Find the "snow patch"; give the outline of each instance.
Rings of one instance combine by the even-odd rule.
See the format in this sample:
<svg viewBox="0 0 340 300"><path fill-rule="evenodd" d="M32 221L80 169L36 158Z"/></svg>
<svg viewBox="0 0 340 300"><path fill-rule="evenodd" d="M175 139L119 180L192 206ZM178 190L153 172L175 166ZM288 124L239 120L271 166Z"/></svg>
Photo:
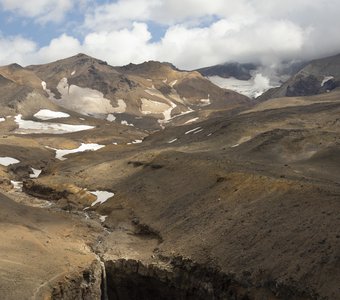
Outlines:
<svg viewBox="0 0 340 300"><path fill-rule="evenodd" d="M143 142L143 140L139 140L137 139L133 141L132 140L132 144L138 144Z"/></svg>
<svg viewBox="0 0 340 300"><path fill-rule="evenodd" d="M30 178L38 178L40 175L42 171L43 170L35 169L31 167L31 169L33 173L34 174L30 174Z"/></svg>
<svg viewBox="0 0 340 300"><path fill-rule="evenodd" d="M173 143L179 139L176 138L174 139L173 139L167 142L170 144Z"/></svg>
<svg viewBox="0 0 340 300"><path fill-rule="evenodd" d="M123 113L125 112L127 107L126 102L122 99L118 99L117 102L117 107L114 107L113 110L114 113Z"/></svg>
<svg viewBox="0 0 340 300"><path fill-rule="evenodd" d="M105 221L108 216L107 215L103 215L99 217L99 218L101 222L105 222Z"/></svg>
<svg viewBox="0 0 340 300"><path fill-rule="evenodd" d="M168 123L171 118L171 113L173 109L177 107L177 105L166 97L158 90L153 87L151 89L149 88L144 91L152 96L154 96L160 98L166 101L168 103L163 103L155 101L150 100L143 98L141 99L142 103L142 113L147 114L154 113L153 111L148 109L145 105L150 106L151 106L154 111L155 111L155 104L152 105L151 102L158 103L157 105L162 105L162 111L160 111L164 116L164 120L158 120L158 123L162 126L160 127L164 128L163 123ZM146 100L150 103L147 104Z"/></svg>
<svg viewBox="0 0 340 300"><path fill-rule="evenodd" d="M198 117L191 119L185 122L184 124L189 124L198 120L200 118Z"/></svg>
<svg viewBox="0 0 340 300"><path fill-rule="evenodd" d="M324 76L324 78L322 82L321 83L322 88L323 87L327 81L334 79L334 77L332 76Z"/></svg>
<svg viewBox="0 0 340 300"><path fill-rule="evenodd" d="M47 120L59 118L66 118L70 117L70 115L66 113L53 111L46 109L42 109L40 110L33 116L41 120Z"/></svg>
<svg viewBox="0 0 340 300"><path fill-rule="evenodd" d="M116 117L112 114L108 114L106 120L110 122L112 122L116 120Z"/></svg>
<svg viewBox="0 0 340 300"><path fill-rule="evenodd" d="M201 130L201 127L197 127L197 128L192 129L186 132L185 131L185 135L189 134L198 130Z"/></svg>
<svg viewBox="0 0 340 300"><path fill-rule="evenodd" d="M11 184L12 184L14 189L18 191L22 191L23 186L23 182L21 181L12 181L11 179Z"/></svg>
<svg viewBox="0 0 340 300"><path fill-rule="evenodd" d="M239 139L239 141L234 145L230 147L233 148L237 147L246 142L250 141L252 138L251 136L245 136Z"/></svg>
<svg viewBox="0 0 340 300"><path fill-rule="evenodd" d="M123 125L129 126L133 126L135 125L131 123L129 124L126 120L122 120L121 123Z"/></svg>
<svg viewBox="0 0 340 300"><path fill-rule="evenodd" d="M70 154L88 151L95 151L105 147L105 145L93 144L94 143L89 144L85 144L83 143L77 148L68 150L66 149L57 149L46 147L48 148L56 151L56 155L55 157L60 160L65 160L68 159L63 156Z"/></svg>
<svg viewBox="0 0 340 300"><path fill-rule="evenodd" d="M92 206L96 205L98 203L102 204L108 200L110 198L114 196L114 193L109 192L105 191L91 191L89 192L97 197L97 199L90 205Z"/></svg>
<svg viewBox="0 0 340 300"><path fill-rule="evenodd" d="M177 105L171 101L169 99L168 102L170 106L170 107L163 112L164 118L163 120L158 120L158 122L162 127L164 123L167 123L172 119L171 114L172 110L177 107Z"/></svg>
<svg viewBox="0 0 340 300"><path fill-rule="evenodd" d="M179 80L175 80L171 82L168 84L172 87L174 87L174 85L176 85L178 81Z"/></svg>
<svg viewBox="0 0 340 300"><path fill-rule="evenodd" d="M0 157L0 165L7 166L14 164L20 163L20 161L14 158L10 157Z"/></svg>
<svg viewBox="0 0 340 300"><path fill-rule="evenodd" d="M210 98L209 97L206 99L200 99L201 104L199 105L202 106L207 106L211 104Z"/></svg>
<svg viewBox="0 0 340 300"><path fill-rule="evenodd" d="M200 129L194 132L192 133L195 134L196 134L203 131L205 129Z"/></svg>
<svg viewBox="0 0 340 300"><path fill-rule="evenodd" d="M81 125L73 125L60 123L38 122L33 121L29 120L22 120L22 114L15 116L15 122L20 126L15 132L19 134L62 134L81 131L86 130L93 129L95 126Z"/></svg>

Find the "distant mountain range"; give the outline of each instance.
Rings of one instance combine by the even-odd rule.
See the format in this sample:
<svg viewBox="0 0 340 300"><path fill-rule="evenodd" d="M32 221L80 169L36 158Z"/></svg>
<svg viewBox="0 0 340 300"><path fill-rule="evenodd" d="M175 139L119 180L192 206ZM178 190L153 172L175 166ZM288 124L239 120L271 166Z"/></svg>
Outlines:
<svg viewBox="0 0 340 300"><path fill-rule="evenodd" d="M72 57L47 64L24 67L16 64L0 67L0 88L2 97L0 105L4 116L12 111L31 117L42 107L52 109L56 106L85 115L129 125L148 130L155 130L169 126L175 126L206 119L211 114L217 114L223 111L235 111L255 104L250 98L257 98L261 101L272 98L315 95L332 90L340 86L340 55L312 61L308 63L287 63L274 74L266 71L263 66L252 64L228 63L191 71L181 71L171 64L152 61L118 67L111 66L101 60L83 54L79 54Z"/></svg>
<svg viewBox="0 0 340 300"><path fill-rule="evenodd" d="M249 104L250 100L245 96L233 91L220 88L197 72L180 71L171 64L152 61L136 65L132 64L121 67L113 67L102 61L83 54L79 54L72 57L43 65L29 66L24 68L16 64L0 67L1 82L6 101L2 101L1 105L6 105L6 109L18 107L17 103L23 103L32 92L36 95L41 105L50 106L54 104L75 112L100 118L107 118L114 119L119 122L123 121L147 129L157 129L168 125L172 119L176 117L176 122L181 120L188 121L189 115L196 117L204 111L208 112L237 109ZM30 110L27 105L24 114L32 114L36 108Z"/></svg>

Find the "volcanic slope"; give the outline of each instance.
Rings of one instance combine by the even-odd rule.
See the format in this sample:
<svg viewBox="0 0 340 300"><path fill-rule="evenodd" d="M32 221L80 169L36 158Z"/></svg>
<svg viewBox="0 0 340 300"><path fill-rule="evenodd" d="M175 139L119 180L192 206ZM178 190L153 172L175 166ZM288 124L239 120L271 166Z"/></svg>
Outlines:
<svg viewBox="0 0 340 300"><path fill-rule="evenodd" d="M77 299L100 299L101 292L100 283L101 267L97 258L88 246L95 243L101 229L95 222L89 222L63 212L57 212L43 208L34 208L19 204L0 193L0 214L1 218L0 227L1 244L0 249L1 256L0 263L1 267L0 280L0 286L1 298L10 300L21 299ZM66 279L71 277L73 281Z"/></svg>
<svg viewBox="0 0 340 300"><path fill-rule="evenodd" d="M49 64L27 67L27 69L35 73L43 82L45 93L53 102L66 108L80 113L134 125L144 129L158 129L173 123L172 118L177 117L176 122L182 124L201 115L204 119L210 112L237 109L252 104L248 98L235 92L219 88L196 72L188 72L180 71L169 64L150 61L139 65L130 64L124 67L113 67L104 62L82 54Z"/></svg>
<svg viewBox="0 0 340 300"><path fill-rule="evenodd" d="M183 268L213 268L218 271L214 276L225 276L225 281L219 279L212 284L209 296L218 299L230 299L234 296L255 299L339 299L339 283L340 224L339 213L340 185L339 160L340 146L339 133L340 93L336 91L326 94L292 99L284 105L285 98L262 103L249 110L233 116L217 117L195 124L166 129L146 137L142 143L120 147L106 147L100 151L73 157L71 161L60 161L42 177L26 183L27 192L38 191L37 187L50 187L54 190L63 189L71 182L80 189L113 191L115 195L104 203L92 206L89 210L107 216L104 224L114 232L128 226L137 226L140 230L139 234L157 238L159 242L154 249L154 256L174 262L179 258L184 264ZM135 256L124 255L126 261ZM185 266L185 261L189 261L192 267ZM79 205L81 209L86 206L85 202Z"/></svg>

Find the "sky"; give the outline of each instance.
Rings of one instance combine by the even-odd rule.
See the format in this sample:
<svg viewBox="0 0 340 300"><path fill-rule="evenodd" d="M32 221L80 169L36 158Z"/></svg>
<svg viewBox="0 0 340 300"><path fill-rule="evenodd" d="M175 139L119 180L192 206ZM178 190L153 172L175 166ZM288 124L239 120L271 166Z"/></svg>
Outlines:
<svg viewBox="0 0 340 300"><path fill-rule="evenodd" d="M340 0L159 0L8 0L0 0L0 65L18 63L24 66L50 62L80 53L84 53L106 61L112 65L124 65L130 63L139 63L150 60L167 61L182 69L194 69L232 61L261 63L267 66L275 66L286 60L306 60L340 53L340 17Z"/></svg>

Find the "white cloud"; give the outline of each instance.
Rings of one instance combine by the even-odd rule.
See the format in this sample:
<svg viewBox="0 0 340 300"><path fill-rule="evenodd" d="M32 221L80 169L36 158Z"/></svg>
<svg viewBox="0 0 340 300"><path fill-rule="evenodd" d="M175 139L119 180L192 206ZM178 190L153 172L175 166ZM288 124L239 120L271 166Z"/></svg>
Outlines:
<svg viewBox="0 0 340 300"><path fill-rule="evenodd" d="M251 61L266 62L270 62L277 57L282 57L289 58L299 52L303 44L305 32L299 27L289 22L281 21L275 21L252 24L246 26L235 23L231 23L226 20L220 20L209 27L203 28L187 28L184 26L176 26L169 28L159 47L159 51L158 56L170 61L174 62L180 67L189 69L221 63L227 60L232 60L244 62Z"/></svg>
<svg viewBox="0 0 340 300"><path fill-rule="evenodd" d="M236 1L232 0L215 0L211 1L201 0L118 0L117 2L100 5L96 5L95 9L91 8L85 17L85 27L97 30L121 28L123 26L127 26L135 21L153 21L165 25L174 25L178 23L197 24L201 21L204 21L213 16L228 17L239 13L246 14L252 14L252 8L247 1L243 0Z"/></svg>
<svg viewBox="0 0 340 300"><path fill-rule="evenodd" d="M126 27L130 25L136 21L143 21L150 20L150 14L153 9L159 5L160 5L161 1L157 0L121 0L114 3L99 5L94 9L90 8L88 13L85 16L84 27L93 31L106 31L114 29L120 29Z"/></svg>
<svg viewBox="0 0 340 300"><path fill-rule="evenodd" d="M27 60L27 56L32 54L37 50L37 46L34 42L19 36L11 37L4 37L0 36L0 64L2 65L12 63L26 64Z"/></svg>
<svg viewBox="0 0 340 300"><path fill-rule="evenodd" d="M96 57L107 60L111 65L121 65L133 62L138 63L155 58L156 53L156 45L150 42L151 34L148 30L147 25L143 23L134 23L131 29L124 29L107 32L106 31L93 33L87 35L82 46L84 52Z"/></svg>
<svg viewBox="0 0 340 300"><path fill-rule="evenodd" d="M77 3L86 3L88 8L81 26L83 33L82 40L73 37L69 34L62 34L44 47L37 49L34 42L20 38L0 38L0 50L5 49L0 54L0 62L17 61L21 62L25 60L26 64L47 62L70 56L80 51L107 61L113 65L123 65L131 62L139 63L149 59L172 62L180 68L191 69L230 61L251 62L262 62L268 65L276 64L282 60L294 58L308 59L340 52L340 42L338 31L340 23L337 13L340 9L340 2L336 0L288 0L284 1L278 0L211 0L124 0L89 6L90 0L59 1L53 0L36 0L22 4L17 0L0 0L5 8L43 20L44 15L46 22L54 14L61 17ZM154 41L147 25L151 21L165 27L166 31L160 41Z"/></svg>
<svg viewBox="0 0 340 300"><path fill-rule="evenodd" d="M138 63L152 59L172 62L180 68L191 69L224 62L227 58L231 60L245 61L252 60L255 56L257 61L272 62L277 56L288 58L297 54L303 45L306 34L301 28L288 21L276 21L257 23L255 27L253 23L247 24L243 21L239 23L224 20L220 20L205 28L189 27L182 25L170 26L160 42L151 42L151 35L145 23L133 23L132 28L128 28L106 31L94 32L86 35L82 44L74 38L64 35L51 41L50 45L39 50L38 54L39 60L49 61L75 54L79 52L84 52L96 57L103 59L114 65L121 65L131 63Z"/></svg>
<svg viewBox="0 0 340 300"><path fill-rule="evenodd" d="M69 36L63 33L61 36L52 40L49 45L41 48L35 53L31 53L31 62L51 62L55 60L65 58L76 54L82 51L82 47L80 43L76 38Z"/></svg>
<svg viewBox="0 0 340 300"><path fill-rule="evenodd" d="M0 5L4 10L9 11L24 17L33 18L38 22L42 23L51 22L58 22L62 20L67 12L73 8L76 3L78 5L81 1L61 0L32 0L28 1L16 0L0 0Z"/></svg>

